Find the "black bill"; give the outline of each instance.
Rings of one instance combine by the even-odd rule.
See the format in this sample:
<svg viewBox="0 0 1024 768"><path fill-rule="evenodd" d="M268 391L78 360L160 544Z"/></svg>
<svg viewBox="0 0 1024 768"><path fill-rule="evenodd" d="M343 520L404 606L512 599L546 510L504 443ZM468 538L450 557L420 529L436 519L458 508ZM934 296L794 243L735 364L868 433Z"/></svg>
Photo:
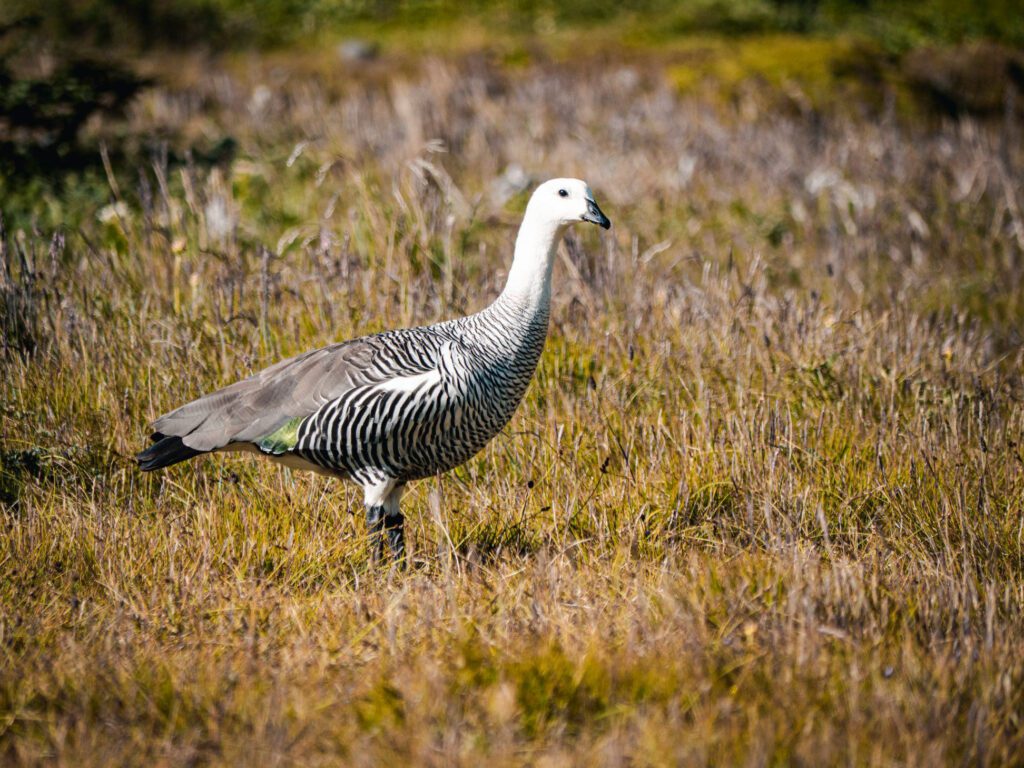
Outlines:
<svg viewBox="0 0 1024 768"><path fill-rule="evenodd" d="M595 201L587 199L587 212L581 216L582 220L596 224L605 229L609 229L611 225L610 221L603 213L598 206Z"/></svg>

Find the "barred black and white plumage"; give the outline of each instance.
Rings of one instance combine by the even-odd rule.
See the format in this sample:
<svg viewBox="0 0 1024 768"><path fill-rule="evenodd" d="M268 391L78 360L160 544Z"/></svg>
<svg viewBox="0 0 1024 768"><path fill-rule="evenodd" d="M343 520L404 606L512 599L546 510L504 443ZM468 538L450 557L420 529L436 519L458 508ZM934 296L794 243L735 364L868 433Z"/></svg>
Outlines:
<svg viewBox="0 0 1024 768"><path fill-rule="evenodd" d="M143 471L158 469L205 452L239 450L259 453L289 466L310 469L357 482L363 487L370 528L380 548L385 540L398 558L405 552L399 501L406 483L452 469L472 457L508 423L529 385L544 345L548 326L551 267L559 240L567 227L579 220L610 226L584 181L557 178L538 187L528 205L516 243L515 255L505 290L495 302L476 314L424 327L390 331L328 346L281 362L257 374L167 413L154 422L153 445L136 457Z"/></svg>

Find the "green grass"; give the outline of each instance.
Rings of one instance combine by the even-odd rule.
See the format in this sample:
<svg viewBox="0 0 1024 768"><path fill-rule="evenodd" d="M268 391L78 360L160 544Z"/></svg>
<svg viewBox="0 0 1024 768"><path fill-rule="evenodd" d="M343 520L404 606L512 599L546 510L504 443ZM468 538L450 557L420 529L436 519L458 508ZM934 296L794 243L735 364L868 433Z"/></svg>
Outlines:
<svg viewBox="0 0 1024 768"><path fill-rule="evenodd" d="M925 44L951 44L983 38L1020 46L1024 41L1024 27L1015 0L989 0L983 3L964 3L957 0L735 0L641 0L627 4L601 0L578 0L570 5L549 0L403 0L399 2L324 2L314 0L140 0L127 5L103 0L11 0L0 12L0 26L22 18L64 43L148 47L157 44L179 46L182 33L189 42L223 47L280 46L351 33L397 33L446 45L442 30L459 32L475 26L499 37L525 39L537 35L549 37L567 29L590 33L598 29L615 36L659 42L694 33L734 35L774 33L853 34L877 41L888 50L906 50Z"/></svg>
<svg viewBox="0 0 1024 768"><path fill-rule="evenodd" d="M1021 755L1024 621L1024 448L1022 223L1016 189L1024 154L1005 124L821 114L679 90L662 67L628 59L580 69L535 62L511 68L455 57L381 61L359 76L278 54L221 64L182 59L177 84L144 91L121 127L128 137L172 136L169 158L117 171L117 192L57 195L65 240L10 218L0 276L0 757L10 764L690 764L1015 764ZM131 463L152 418L177 404L300 350L383 328L431 321L484 306L501 289L523 197L493 184L514 163L538 180L558 173L586 176L615 227L575 234L556 265L551 335L535 381L513 423L479 456L444 478L418 483L407 497L413 566L405 573L371 566L357 488L240 457L212 457L144 476ZM184 147L232 138L235 153L215 162L184 162ZM763 56L789 66L767 40Z"/></svg>

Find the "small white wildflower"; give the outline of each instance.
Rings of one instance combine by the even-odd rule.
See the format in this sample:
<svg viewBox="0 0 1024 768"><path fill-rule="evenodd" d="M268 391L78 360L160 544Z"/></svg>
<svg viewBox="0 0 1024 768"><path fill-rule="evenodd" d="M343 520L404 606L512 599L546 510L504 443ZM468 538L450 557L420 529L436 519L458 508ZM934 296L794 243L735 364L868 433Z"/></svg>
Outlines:
<svg viewBox="0 0 1024 768"><path fill-rule="evenodd" d="M128 207L122 200L105 206L99 210L97 217L100 222L104 224L114 223L118 221L127 218L129 211Z"/></svg>
<svg viewBox="0 0 1024 768"><path fill-rule="evenodd" d="M204 209L207 232L212 240L222 243L228 239L234 231L236 224L236 218L224 197L216 195L209 199Z"/></svg>

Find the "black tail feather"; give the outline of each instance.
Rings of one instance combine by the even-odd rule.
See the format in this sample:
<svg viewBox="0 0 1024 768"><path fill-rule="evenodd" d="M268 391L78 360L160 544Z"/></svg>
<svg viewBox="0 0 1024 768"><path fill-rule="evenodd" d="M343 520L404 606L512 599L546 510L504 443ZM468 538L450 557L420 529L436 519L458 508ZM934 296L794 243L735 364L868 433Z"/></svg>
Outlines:
<svg viewBox="0 0 1024 768"><path fill-rule="evenodd" d="M206 452L187 447L179 436L166 436L155 432L150 438L156 442L147 449L137 454L136 459L142 471L151 471L163 468L186 460Z"/></svg>

